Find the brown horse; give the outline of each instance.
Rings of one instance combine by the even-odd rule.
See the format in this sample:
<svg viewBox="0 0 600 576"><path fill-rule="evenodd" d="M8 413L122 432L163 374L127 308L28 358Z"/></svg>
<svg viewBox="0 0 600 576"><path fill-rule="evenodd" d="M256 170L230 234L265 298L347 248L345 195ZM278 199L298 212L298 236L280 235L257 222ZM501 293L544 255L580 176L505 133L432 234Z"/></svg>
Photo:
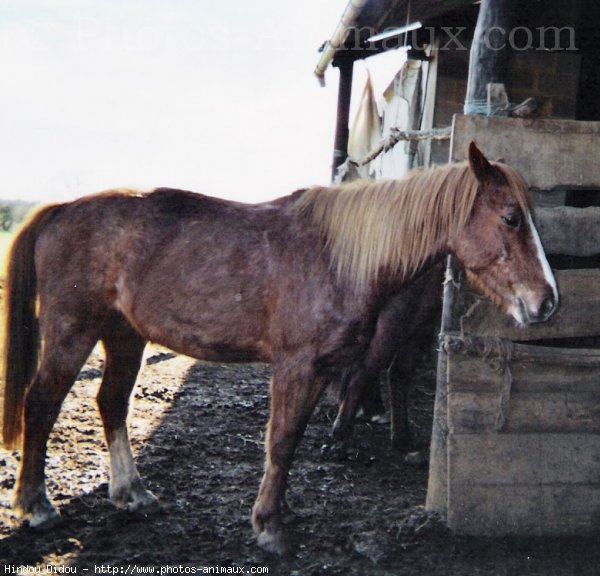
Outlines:
<svg viewBox="0 0 600 576"><path fill-rule="evenodd" d="M344 187L307 189L270 203L246 205L166 188L146 194L115 191L41 209L20 232L11 249L6 287L4 445L21 448L22 456L14 504L35 526L55 520L58 513L46 496L44 469L47 440L63 400L94 345L101 340L106 354L104 375L97 398L110 456L109 498L118 506L133 509L153 504L155 497L144 489L133 460L126 425L128 403L147 340L157 342L192 357L220 361L264 360L272 364L265 470L253 511L253 526L261 546L274 551L284 550L280 508L293 455L314 407L332 373L365 355L385 303L406 281L448 253L453 253L474 281L521 324L545 320L558 305L557 289L531 218L526 185L513 169L490 162L471 144L468 163L451 165L396 181L360 183Z"/></svg>
<svg viewBox="0 0 600 576"><path fill-rule="evenodd" d="M389 395L390 413L390 437L392 445L401 451L410 448L410 430L408 416L408 395L410 383L423 350L432 342L435 324L439 327L439 319L442 306L442 285L445 262L441 261L421 275L405 284L385 305L378 316L375 332L365 356L345 371L340 396L340 404L332 432L335 439L343 440L349 436L358 407L362 407L367 417L385 411L379 391L381 373L385 371Z"/></svg>

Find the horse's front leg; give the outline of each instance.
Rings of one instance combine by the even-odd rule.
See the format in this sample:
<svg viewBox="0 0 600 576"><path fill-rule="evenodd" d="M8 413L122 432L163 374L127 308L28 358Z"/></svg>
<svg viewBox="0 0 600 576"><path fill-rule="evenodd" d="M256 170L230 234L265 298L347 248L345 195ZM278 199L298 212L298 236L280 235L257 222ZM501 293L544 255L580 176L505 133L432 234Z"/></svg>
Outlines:
<svg viewBox="0 0 600 576"><path fill-rule="evenodd" d="M306 370L296 370L274 365L270 391L270 417L267 428L265 447L266 451L265 468L259 491L253 510L253 526L260 546L271 552L283 554L286 548L281 521L281 504L285 495L286 483L294 452L303 434L311 414L324 388L325 381L320 378L315 378L313 373Z"/></svg>

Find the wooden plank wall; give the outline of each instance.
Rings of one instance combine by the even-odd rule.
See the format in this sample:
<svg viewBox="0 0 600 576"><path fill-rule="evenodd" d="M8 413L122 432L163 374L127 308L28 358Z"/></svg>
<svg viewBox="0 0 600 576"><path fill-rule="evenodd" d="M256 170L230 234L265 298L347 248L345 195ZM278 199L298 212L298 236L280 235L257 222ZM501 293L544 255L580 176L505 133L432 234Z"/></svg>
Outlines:
<svg viewBox="0 0 600 576"><path fill-rule="evenodd" d="M536 208L535 213L535 218L538 230L542 239L547 254L587 257L600 254L600 207L579 208L563 206L551 208Z"/></svg>
<svg viewBox="0 0 600 576"><path fill-rule="evenodd" d="M514 320L470 288L465 287L465 297L462 305L463 309L456 312L461 319L463 333L485 336L502 337L517 341L530 341L548 339L600 336L600 269L591 269L587 270L575 270L555 271L560 295L560 308L547 322L533 325L525 329L516 327Z"/></svg>
<svg viewBox="0 0 600 576"><path fill-rule="evenodd" d="M427 508L447 513L448 525L458 533L480 535L558 535L597 532L600 528L600 350L541 346L542 340L582 338L600 345L600 269L556 271L562 306L549 322L520 330L511 319L465 285L459 272L452 268L454 280L445 287L453 295L444 302L445 319L442 335L430 469ZM578 187L600 188L600 170L593 152L600 141L600 123L547 120L529 120L455 115L450 161L463 161L468 143L473 139L490 159L502 158L521 172L532 188L542 190ZM588 257L600 254L600 208L579 209L564 207L536 210L536 221L547 253Z"/></svg>
<svg viewBox="0 0 600 576"><path fill-rule="evenodd" d="M507 375L492 353L487 358L466 354L450 354L448 370L450 393L448 404L448 426L451 433L465 434L512 433L600 433L600 351L517 345L513 347L512 357L506 369L511 373ZM498 426L502 397L506 393L510 394L510 402L502 425ZM508 376L510 389L506 389Z"/></svg>
<svg viewBox="0 0 600 576"><path fill-rule="evenodd" d="M533 120L491 117L475 115L454 115L450 157L450 161L464 161L468 145L473 139L486 156L493 160L501 158L520 172L533 189L551 190L560 185L570 187L588 186L593 187L599 184L599 178L597 156L594 152L597 148L600 135L600 123L565 120Z"/></svg>
<svg viewBox="0 0 600 576"><path fill-rule="evenodd" d="M448 526L457 532L465 534L498 536L507 535L561 535L594 533L600 525L600 351L543 348L517 344L505 372L498 363L489 362L476 355L450 353L448 361ZM498 418L509 376L510 400L505 418Z"/></svg>
<svg viewBox="0 0 600 576"><path fill-rule="evenodd" d="M481 536L519 535L524 536L556 536L593 534L600 528L600 458L600 436L596 434L520 434L504 435L450 435L448 442L449 473L448 500L448 526L458 533Z"/></svg>

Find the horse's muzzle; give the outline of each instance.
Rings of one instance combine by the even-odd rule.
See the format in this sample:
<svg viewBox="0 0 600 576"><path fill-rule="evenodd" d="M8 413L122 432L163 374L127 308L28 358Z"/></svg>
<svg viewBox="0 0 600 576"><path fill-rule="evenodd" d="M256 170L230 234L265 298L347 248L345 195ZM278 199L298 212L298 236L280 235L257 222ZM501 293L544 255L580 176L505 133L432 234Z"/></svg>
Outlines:
<svg viewBox="0 0 600 576"><path fill-rule="evenodd" d="M525 325L539 323L547 321L556 311L558 308L559 302L557 297L552 293L543 300L536 310L529 307L524 299L520 297L518 299L518 306Z"/></svg>

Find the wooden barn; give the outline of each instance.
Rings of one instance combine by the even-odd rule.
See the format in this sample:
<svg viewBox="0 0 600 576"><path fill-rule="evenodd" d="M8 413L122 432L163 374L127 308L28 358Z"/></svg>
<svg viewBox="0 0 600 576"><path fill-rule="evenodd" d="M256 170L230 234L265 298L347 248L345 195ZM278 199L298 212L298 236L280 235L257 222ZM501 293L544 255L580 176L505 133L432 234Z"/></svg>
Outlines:
<svg viewBox="0 0 600 576"><path fill-rule="evenodd" d="M397 61L402 62L402 53L406 53L408 60L403 66L399 64L397 78L390 78L386 94L374 94L375 98L385 100L380 121L384 139L393 136L393 129L420 130L450 127L454 114L477 112L498 115L520 112L515 107L531 98L535 99L537 108L532 114L536 116L578 120L600 120L600 81L596 72L600 64L600 57L596 48L599 37L600 6L591 0L576 0L566 4L557 0L521 2L514 0L451 0L350 0L331 38L324 43L314 74L324 83L329 65L339 69L338 112L334 154L334 169L345 161L347 153L350 100L356 63L360 61L373 62L383 53L398 52ZM412 108L409 125L399 126L386 122L386 112L394 115L393 92L403 91ZM448 161L449 140L431 142L431 156L414 145L412 165L430 161L441 163ZM488 83L504 84L507 101L500 95L487 111ZM417 84L413 90L401 84Z"/></svg>
<svg viewBox="0 0 600 576"><path fill-rule="evenodd" d="M468 141L475 140L487 156L504 159L523 173L533 194L540 232L560 287L561 310L549 323L518 331L469 287L450 258L447 274L454 280L445 284L427 507L445 513L449 526L458 533L486 535L558 535L597 532L600 528L600 310L600 169L595 156L600 143L600 56L596 48L599 33L600 5L590 0L518 2L514 0L350 0L332 37L323 44L315 75L324 83L329 65L339 68L337 123L333 156L334 179L399 177L413 167L463 160ZM355 117L350 118L352 88L358 61L373 62L384 55L395 54L399 66L382 93L376 93L369 75Z"/></svg>

